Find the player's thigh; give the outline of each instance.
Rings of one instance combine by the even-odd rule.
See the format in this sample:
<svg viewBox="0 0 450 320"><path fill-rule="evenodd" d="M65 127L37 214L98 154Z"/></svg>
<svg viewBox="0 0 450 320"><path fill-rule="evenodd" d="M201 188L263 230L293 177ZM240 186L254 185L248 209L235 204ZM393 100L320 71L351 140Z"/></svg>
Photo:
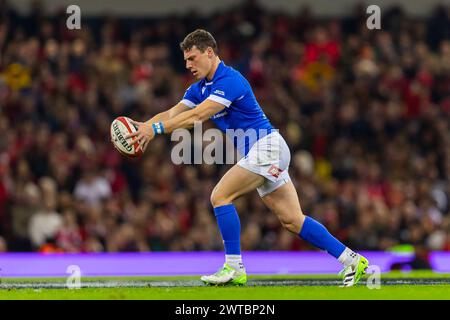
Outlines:
<svg viewBox="0 0 450 320"><path fill-rule="evenodd" d="M269 209L274 213L275 213L285 228L294 233L299 233L303 224L305 218L302 212L297 192L291 180L289 181L274 191L262 197L262 200Z"/></svg>
<svg viewBox="0 0 450 320"><path fill-rule="evenodd" d="M215 187L211 195L211 204L215 207L231 203L239 197L255 189L264 183L264 177L245 169L238 165L234 165L229 171L228 170Z"/></svg>

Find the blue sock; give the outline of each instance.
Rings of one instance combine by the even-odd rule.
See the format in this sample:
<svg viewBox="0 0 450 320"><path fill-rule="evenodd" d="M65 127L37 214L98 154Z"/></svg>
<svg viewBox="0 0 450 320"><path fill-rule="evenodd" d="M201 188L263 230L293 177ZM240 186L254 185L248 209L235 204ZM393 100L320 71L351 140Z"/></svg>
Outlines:
<svg viewBox="0 0 450 320"><path fill-rule="evenodd" d="M329 233L329 232L322 224L315 220L307 216L306 216L305 220L299 235L301 238L313 245L323 250L325 250L336 258L338 258L345 249L346 247L342 243Z"/></svg>
<svg viewBox="0 0 450 320"><path fill-rule="evenodd" d="M224 241L225 253L228 255L240 255L240 220L234 205L233 204L229 204L214 208L216 218L222 237Z"/></svg>

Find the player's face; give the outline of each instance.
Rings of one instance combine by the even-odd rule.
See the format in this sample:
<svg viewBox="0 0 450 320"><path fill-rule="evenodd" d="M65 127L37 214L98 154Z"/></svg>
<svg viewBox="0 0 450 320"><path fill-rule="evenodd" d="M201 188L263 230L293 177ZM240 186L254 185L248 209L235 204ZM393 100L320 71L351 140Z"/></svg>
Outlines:
<svg viewBox="0 0 450 320"><path fill-rule="evenodd" d="M213 59L214 53L212 49L208 47L203 53L195 46L189 50L184 52L184 58L186 62L186 67L193 75L197 80L204 78L209 74L213 64Z"/></svg>

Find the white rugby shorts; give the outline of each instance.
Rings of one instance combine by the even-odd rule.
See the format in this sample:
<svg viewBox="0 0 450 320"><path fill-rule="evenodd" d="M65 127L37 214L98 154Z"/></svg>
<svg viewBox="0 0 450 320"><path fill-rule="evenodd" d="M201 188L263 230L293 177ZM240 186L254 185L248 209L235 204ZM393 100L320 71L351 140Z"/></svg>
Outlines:
<svg viewBox="0 0 450 320"><path fill-rule="evenodd" d="M252 146L247 155L237 162L238 165L265 178L264 184L257 188L258 192L261 198L274 191L281 186L290 181L288 170L291 156L289 148L283 137L276 131L274 131L259 140Z"/></svg>

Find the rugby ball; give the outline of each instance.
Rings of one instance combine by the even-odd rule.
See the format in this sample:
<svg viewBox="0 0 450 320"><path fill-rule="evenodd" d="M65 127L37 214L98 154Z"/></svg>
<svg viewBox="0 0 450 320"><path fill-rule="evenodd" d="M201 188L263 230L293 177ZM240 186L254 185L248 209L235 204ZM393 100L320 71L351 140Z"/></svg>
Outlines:
<svg viewBox="0 0 450 320"><path fill-rule="evenodd" d="M142 155L142 150L140 149L136 151L139 145L138 143L131 144L131 142L134 138L125 139L124 137L128 134L133 133L137 131L136 127L132 124L129 118L121 116L116 118L111 124L110 132L111 136L111 140L114 146L122 155L133 158L138 157Z"/></svg>

